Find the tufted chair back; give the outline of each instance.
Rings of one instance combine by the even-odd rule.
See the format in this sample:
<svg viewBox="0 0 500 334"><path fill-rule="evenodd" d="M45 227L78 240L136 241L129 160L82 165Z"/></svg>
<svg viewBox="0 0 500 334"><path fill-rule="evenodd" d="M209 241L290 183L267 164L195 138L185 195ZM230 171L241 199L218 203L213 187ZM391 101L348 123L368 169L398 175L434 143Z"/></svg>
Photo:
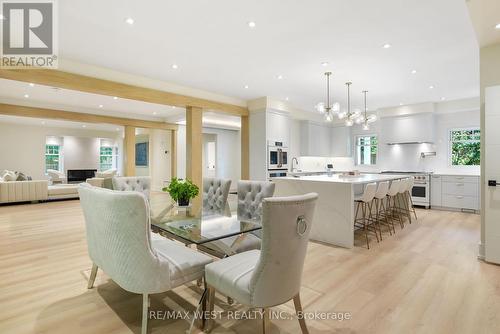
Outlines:
<svg viewBox="0 0 500 334"><path fill-rule="evenodd" d="M207 212L212 212L220 214L223 214L225 210L231 183L231 180L227 179L207 178L203 178L203 210Z"/></svg>
<svg viewBox="0 0 500 334"><path fill-rule="evenodd" d="M270 182L254 181L242 180L238 181L237 188L238 196L237 215L239 220L261 220L262 210L262 200L265 198L272 197L275 189L275 183Z"/></svg>
<svg viewBox="0 0 500 334"><path fill-rule="evenodd" d="M151 181L151 177L114 177L112 180L113 186L113 190L122 191L136 191L141 193L145 195L146 199L150 200Z"/></svg>
<svg viewBox="0 0 500 334"><path fill-rule="evenodd" d="M316 201L318 196L315 192L303 195L286 197L275 197L263 199L262 234L262 243L259 261L257 262L250 281L250 290L252 305L259 305L259 307L267 307L281 304L293 298L299 293L303 268Z"/></svg>
<svg viewBox="0 0 500 334"><path fill-rule="evenodd" d="M79 187L80 202L84 213L89 256L96 265L103 270L119 285L126 290L137 293L156 293L168 290L171 284L168 261L157 255L151 245L150 234L149 205L142 193L131 191L116 191L92 186L83 182Z"/></svg>

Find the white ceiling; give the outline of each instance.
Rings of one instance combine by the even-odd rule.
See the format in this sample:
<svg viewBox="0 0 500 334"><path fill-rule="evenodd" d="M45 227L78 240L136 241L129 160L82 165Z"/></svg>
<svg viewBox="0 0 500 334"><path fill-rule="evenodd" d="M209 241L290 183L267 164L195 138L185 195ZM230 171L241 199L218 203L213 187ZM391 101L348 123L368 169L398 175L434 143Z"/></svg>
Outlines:
<svg viewBox="0 0 500 334"><path fill-rule="evenodd" d="M311 0L274 0L242 1L227 0L209 1L203 0L191 1L73 0L59 2L59 45L62 58L162 80L247 100L267 95L282 100L289 96L290 103L305 110L313 110L314 105L324 99L325 87L323 71L333 70L333 98L345 104L345 81L353 81L353 104L360 107L362 99L361 90L368 89L369 109L405 104L436 101L445 96L449 100L479 96L479 71L478 48L464 0ZM124 22L128 16L136 20L132 26ZM247 21L256 21L256 28L250 29ZM393 45L388 50L381 47L386 43ZM327 68L320 64L325 61L331 63ZM171 68L174 63L180 67L176 70ZM413 68L419 72L412 75Z"/></svg>

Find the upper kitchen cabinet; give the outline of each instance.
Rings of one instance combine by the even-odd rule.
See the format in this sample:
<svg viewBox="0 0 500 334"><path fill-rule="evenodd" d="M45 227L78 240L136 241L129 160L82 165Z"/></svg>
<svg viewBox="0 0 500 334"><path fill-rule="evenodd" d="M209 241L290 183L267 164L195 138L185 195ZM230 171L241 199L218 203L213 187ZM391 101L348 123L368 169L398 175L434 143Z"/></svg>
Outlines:
<svg viewBox="0 0 500 334"><path fill-rule="evenodd" d="M432 113L424 113L420 114L417 114L405 116L389 117L382 119L381 142L387 144L397 144L420 143L433 143L435 139L434 123L435 125L434 116Z"/></svg>
<svg viewBox="0 0 500 334"><path fill-rule="evenodd" d="M301 121L301 147L300 152L301 156L329 157L331 156L331 141L332 135L330 126L317 123L309 121Z"/></svg>
<svg viewBox="0 0 500 334"><path fill-rule="evenodd" d="M352 138L351 131L351 127L343 126L338 126L331 128L331 157L349 157L352 155L351 136Z"/></svg>
<svg viewBox="0 0 500 334"><path fill-rule="evenodd" d="M266 111L266 134L267 140L283 142L288 146L290 142L290 132L291 122L290 115L282 112L271 110Z"/></svg>

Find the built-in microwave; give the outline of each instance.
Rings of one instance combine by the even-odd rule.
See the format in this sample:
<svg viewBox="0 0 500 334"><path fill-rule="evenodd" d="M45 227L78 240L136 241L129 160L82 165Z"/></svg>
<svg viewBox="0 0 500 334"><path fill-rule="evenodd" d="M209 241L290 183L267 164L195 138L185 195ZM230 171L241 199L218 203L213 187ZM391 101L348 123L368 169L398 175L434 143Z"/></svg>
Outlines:
<svg viewBox="0 0 500 334"><path fill-rule="evenodd" d="M288 169L288 148L284 142L268 141L268 155L267 159L268 165L268 170L281 169Z"/></svg>

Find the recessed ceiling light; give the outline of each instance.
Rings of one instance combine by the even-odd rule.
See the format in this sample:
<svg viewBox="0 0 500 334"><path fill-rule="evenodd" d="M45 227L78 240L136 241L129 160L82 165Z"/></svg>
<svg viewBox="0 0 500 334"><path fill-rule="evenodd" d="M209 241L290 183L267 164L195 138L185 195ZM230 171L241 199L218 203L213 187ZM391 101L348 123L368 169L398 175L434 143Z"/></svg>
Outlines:
<svg viewBox="0 0 500 334"><path fill-rule="evenodd" d="M157 115L157 112L153 112L153 115Z"/></svg>
<svg viewBox="0 0 500 334"><path fill-rule="evenodd" d="M134 23L134 19L130 17L129 17L125 19L125 22L130 25L133 25Z"/></svg>
<svg viewBox="0 0 500 334"><path fill-rule="evenodd" d="M172 106L172 109L176 109L176 106Z"/></svg>
<svg viewBox="0 0 500 334"><path fill-rule="evenodd" d="M498 23L495 27L495 28L500 30L500 23Z"/></svg>
<svg viewBox="0 0 500 334"><path fill-rule="evenodd" d="M434 89L435 88L434 85L430 85L429 88L430 89Z"/></svg>
<svg viewBox="0 0 500 334"><path fill-rule="evenodd" d="M416 71L415 69L411 71L411 74L416 74L417 73L417 69Z"/></svg>
<svg viewBox="0 0 500 334"><path fill-rule="evenodd" d="M283 79L283 76L281 75L277 75L276 79L277 78L279 80Z"/></svg>
<svg viewBox="0 0 500 334"><path fill-rule="evenodd" d="M82 128L86 128L86 125L82 125Z"/></svg>
<svg viewBox="0 0 500 334"><path fill-rule="evenodd" d="M256 24L254 21L249 21L248 23L248 27L253 28L255 28Z"/></svg>
<svg viewBox="0 0 500 334"><path fill-rule="evenodd" d="M45 125L45 121L41 121L41 124L44 125Z"/></svg>
<svg viewBox="0 0 500 334"><path fill-rule="evenodd" d="M383 49L384 47L386 49L391 48L392 45L388 43L387 43L383 45Z"/></svg>
<svg viewBox="0 0 500 334"><path fill-rule="evenodd" d="M173 64L171 65L172 69L176 70L174 69L178 69L178 65L177 64Z"/></svg>
<svg viewBox="0 0 500 334"><path fill-rule="evenodd" d="M29 83L30 88L31 87L34 87L36 85L33 83Z"/></svg>
<svg viewBox="0 0 500 334"><path fill-rule="evenodd" d="M244 88L247 89L250 87L247 85L245 85Z"/></svg>
<svg viewBox="0 0 500 334"><path fill-rule="evenodd" d="M24 94L24 98L29 98L29 95L28 94Z"/></svg>
<svg viewBox="0 0 500 334"><path fill-rule="evenodd" d="M116 127L116 131L119 131L121 129L117 128Z"/></svg>
<svg viewBox="0 0 500 334"><path fill-rule="evenodd" d="M446 97L441 97L442 102L443 101L446 100Z"/></svg>
<svg viewBox="0 0 500 334"><path fill-rule="evenodd" d="M325 67L329 65L329 62L322 62L321 65Z"/></svg>
<svg viewBox="0 0 500 334"><path fill-rule="evenodd" d="M289 101L289 97L286 97L285 100L288 101Z"/></svg>
<svg viewBox="0 0 500 334"><path fill-rule="evenodd" d="M399 105L402 106L405 104L401 102Z"/></svg>
<svg viewBox="0 0 500 334"><path fill-rule="evenodd" d="M119 98L115 96L114 95L113 99L116 100Z"/></svg>
<svg viewBox="0 0 500 334"><path fill-rule="evenodd" d="M103 108L103 105L101 104L97 107L102 108Z"/></svg>

